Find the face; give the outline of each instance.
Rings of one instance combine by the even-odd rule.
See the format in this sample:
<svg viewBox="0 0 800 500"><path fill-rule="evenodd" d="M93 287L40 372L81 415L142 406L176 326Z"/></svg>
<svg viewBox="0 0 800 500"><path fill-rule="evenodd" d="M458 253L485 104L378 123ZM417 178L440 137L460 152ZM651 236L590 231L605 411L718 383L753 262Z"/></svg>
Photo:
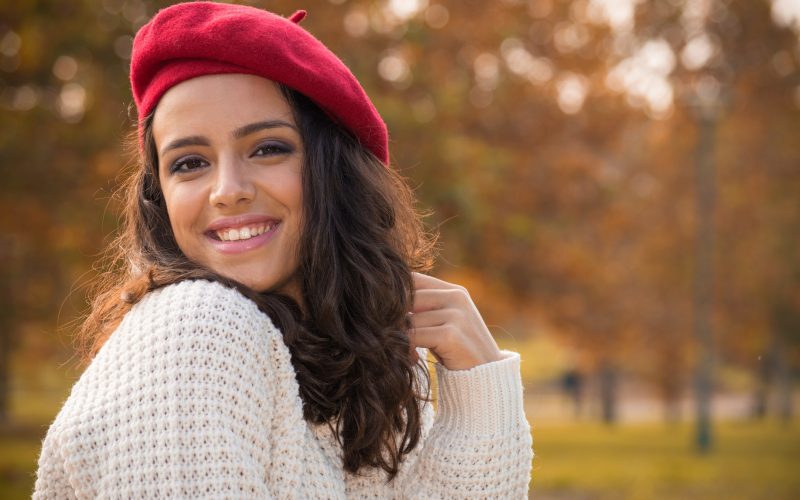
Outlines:
<svg viewBox="0 0 800 500"><path fill-rule="evenodd" d="M221 275L238 281L257 291L279 291L299 300L297 251L302 217L302 193L301 172L304 150L291 108L274 82L252 75L229 74L203 76L188 80L173 87L162 97L155 111L152 124L159 162L158 174L172 229L179 247L189 259Z"/></svg>

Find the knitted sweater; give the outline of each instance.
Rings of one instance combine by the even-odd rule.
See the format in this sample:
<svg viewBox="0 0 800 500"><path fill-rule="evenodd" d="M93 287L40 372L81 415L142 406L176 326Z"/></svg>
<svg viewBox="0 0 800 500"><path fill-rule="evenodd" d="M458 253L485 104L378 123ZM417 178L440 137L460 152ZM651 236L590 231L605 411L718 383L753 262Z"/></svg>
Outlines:
<svg viewBox="0 0 800 500"><path fill-rule="evenodd" d="M422 403L423 429L421 441L401 464L398 476L388 484L385 471L371 467L354 475L344 470L340 447L327 425L311 425L303 419L302 403L288 349L280 332L255 304L236 291L217 283L199 280L180 282L149 293L132 308L74 385L69 396L49 428L41 449L33 498L333 498L526 498L530 475L532 454L530 429L523 410L519 354L503 350L504 359L457 372L437 366L438 408L435 417L430 403Z"/></svg>

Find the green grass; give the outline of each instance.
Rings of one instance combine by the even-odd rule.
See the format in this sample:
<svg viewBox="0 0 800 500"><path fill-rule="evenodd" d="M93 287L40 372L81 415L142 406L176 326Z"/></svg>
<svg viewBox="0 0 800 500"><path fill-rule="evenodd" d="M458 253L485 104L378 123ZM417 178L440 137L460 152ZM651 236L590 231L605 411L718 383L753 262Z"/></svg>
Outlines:
<svg viewBox="0 0 800 500"><path fill-rule="evenodd" d="M796 422L788 427L775 422L751 422L745 423L723 422L714 427L714 449L704 457L695 452L693 446L693 427L688 424L673 425L653 424L608 428L599 424L539 425L533 428L535 455L532 478L532 497L537 499L560 498L615 499L800 499L800 474L796 473L800 459L800 429Z"/></svg>
<svg viewBox="0 0 800 500"><path fill-rule="evenodd" d="M721 422L714 425L714 449L708 456L700 456L694 452L692 442L693 427L689 424L669 425L662 424L624 425L610 428L594 423L533 423L534 457L532 481L532 497L538 500L561 499L577 500L634 499L800 499L800 475L796 471L800 458L800 424L796 421L789 425L766 421L762 422ZM52 393L48 396L29 394L24 397L18 394L11 399L16 425L0 429L0 499L29 499L33 486L37 455L47 426L65 397L63 393Z"/></svg>
<svg viewBox="0 0 800 500"><path fill-rule="evenodd" d="M0 498L7 499L17 499L30 498L35 478L36 462L41 443L39 433L36 427L24 427L15 426L3 428L0 432Z"/></svg>

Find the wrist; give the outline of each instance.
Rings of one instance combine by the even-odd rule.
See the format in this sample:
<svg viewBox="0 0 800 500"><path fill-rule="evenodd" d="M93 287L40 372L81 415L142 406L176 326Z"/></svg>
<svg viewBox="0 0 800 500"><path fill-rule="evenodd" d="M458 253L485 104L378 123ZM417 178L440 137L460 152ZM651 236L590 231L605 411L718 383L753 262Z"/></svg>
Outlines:
<svg viewBox="0 0 800 500"><path fill-rule="evenodd" d="M439 390L438 417L444 426L451 428L460 434L473 435L489 435L507 433L511 429L527 424L524 413L519 353L510 351L500 351L501 360L480 364L472 368L463 370L451 370L441 365L436 370Z"/></svg>

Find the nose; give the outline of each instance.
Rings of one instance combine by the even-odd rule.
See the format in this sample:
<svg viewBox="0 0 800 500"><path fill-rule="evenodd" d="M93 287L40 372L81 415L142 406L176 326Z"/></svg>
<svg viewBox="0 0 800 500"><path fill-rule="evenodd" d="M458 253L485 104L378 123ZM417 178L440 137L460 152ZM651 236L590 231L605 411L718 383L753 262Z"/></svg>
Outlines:
<svg viewBox="0 0 800 500"><path fill-rule="evenodd" d="M215 181L210 193L209 200L211 205L218 208L231 207L241 204L251 202L255 196L255 188L246 171L246 166L242 164L235 159L221 159L217 165Z"/></svg>

